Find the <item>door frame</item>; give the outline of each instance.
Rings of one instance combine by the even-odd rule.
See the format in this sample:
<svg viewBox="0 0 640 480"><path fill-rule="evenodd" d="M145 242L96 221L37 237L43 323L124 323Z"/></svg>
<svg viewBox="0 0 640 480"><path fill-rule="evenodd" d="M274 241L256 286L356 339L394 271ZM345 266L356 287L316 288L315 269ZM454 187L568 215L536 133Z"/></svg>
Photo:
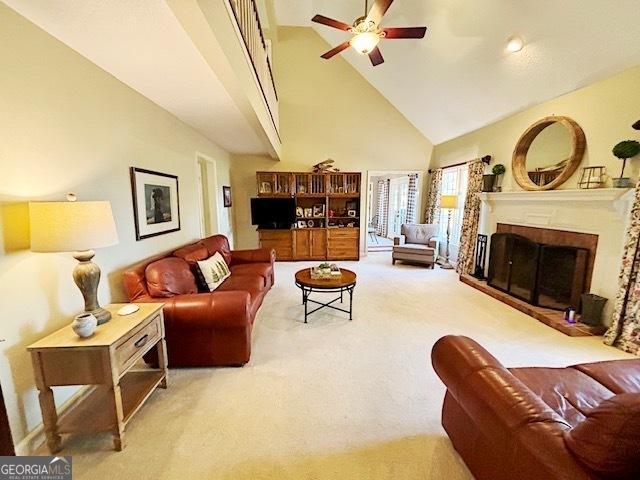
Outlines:
<svg viewBox="0 0 640 480"><path fill-rule="evenodd" d="M363 177L366 177L366 190L368 193L369 185L374 177L389 175L418 174L418 188L416 197L417 211L417 219L419 222L423 220L423 198L424 182L426 170L410 169L412 170L368 170ZM368 252L369 242L369 238L367 233L371 202L368 194L362 196L365 200L365 215L360 217L366 219L366 224L361 226L361 245L363 245L363 250L360 256L366 256Z"/></svg>
<svg viewBox="0 0 640 480"><path fill-rule="evenodd" d="M195 178L198 201L198 212L200 231L200 237L204 238L219 231L219 198L220 198L218 186L217 164L215 159L196 150L195 157ZM209 230L207 233L207 224L205 216L205 201L208 205L209 213ZM204 189L204 179L210 188ZM202 174L204 166L206 176L206 180Z"/></svg>

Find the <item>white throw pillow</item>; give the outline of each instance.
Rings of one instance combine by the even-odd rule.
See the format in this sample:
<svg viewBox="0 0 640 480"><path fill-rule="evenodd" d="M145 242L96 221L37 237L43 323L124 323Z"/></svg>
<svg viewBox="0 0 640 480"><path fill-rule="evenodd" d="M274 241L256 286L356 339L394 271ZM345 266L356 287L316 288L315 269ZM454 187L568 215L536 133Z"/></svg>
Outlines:
<svg viewBox="0 0 640 480"><path fill-rule="evenodd" d="M226 279L230 276L230 270L224 259L217 251L214 255L205 260L197 262L208 287L211 292L215 290Z"/></svg>

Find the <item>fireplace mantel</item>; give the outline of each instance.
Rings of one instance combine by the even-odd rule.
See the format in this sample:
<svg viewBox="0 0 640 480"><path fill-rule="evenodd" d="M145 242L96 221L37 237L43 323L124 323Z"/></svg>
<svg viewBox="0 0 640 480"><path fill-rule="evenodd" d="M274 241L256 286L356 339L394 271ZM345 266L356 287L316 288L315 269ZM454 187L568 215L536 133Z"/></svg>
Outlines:
<svg viewBox="0 0 640 480"><path fill-rule="evenodd" d="M586 202L594 202L606 205L609 209L620 212L625 210L627 202L632 200L635 189L619 188L602 188L600 189L573 189L541 191L516 191L489 193L480 193L479 197L481 201L487 203L491 212L493 209L493 205L499 202L521 203L528 202L534 203L545 202L577 202L581 203Z"/></svg>

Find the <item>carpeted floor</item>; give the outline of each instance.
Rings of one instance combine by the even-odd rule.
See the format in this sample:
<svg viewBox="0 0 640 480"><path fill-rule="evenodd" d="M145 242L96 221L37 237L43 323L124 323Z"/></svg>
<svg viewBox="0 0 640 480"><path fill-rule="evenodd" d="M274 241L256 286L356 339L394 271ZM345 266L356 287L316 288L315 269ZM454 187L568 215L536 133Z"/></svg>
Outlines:
<svg viewBox="0 0 640 480"><path fill-rule="evenodd" d="M112 452L110 435L66 439L63 455L73 455L75 479L209 479L250 480L351 479L467 479L471 477L447 440L439 421L444 388L430 366L429 353L434 342L444 334L462 334L475 338L508 366L527 365L561 366L582 361L627 358L625 354L602 344L597 338L569 338L457 281L455 272L389 263L390 252L372 254L363 261L343 264L359 273L354 299L354 322L324 309L303 325L299 291L293 284L293 272L309 264L287 263L277 264L276 285L266 298L255 324L252 361L243 368L171 370L169 390L158 390L127 428L127 448L121 453Z"/></svg>

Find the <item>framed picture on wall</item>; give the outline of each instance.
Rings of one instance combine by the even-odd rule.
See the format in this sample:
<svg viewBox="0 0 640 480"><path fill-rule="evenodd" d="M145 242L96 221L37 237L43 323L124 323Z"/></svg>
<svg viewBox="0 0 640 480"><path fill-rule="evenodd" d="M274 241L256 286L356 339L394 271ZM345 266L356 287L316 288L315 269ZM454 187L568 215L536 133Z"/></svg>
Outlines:
<svg viewBox="0 0 640 480"><path fill-rule="evenodd" d="M180 230L179 193L177 176L134 167L130 167L130 173L132 192L136 239L140 240Z"/></svg>
<svg viewBox="0 0 640 480"><path fill-rule="evenodd" d="M224 207L230 207L232 206L231 187L229 186L223 186L223 201Z"/></svg>

